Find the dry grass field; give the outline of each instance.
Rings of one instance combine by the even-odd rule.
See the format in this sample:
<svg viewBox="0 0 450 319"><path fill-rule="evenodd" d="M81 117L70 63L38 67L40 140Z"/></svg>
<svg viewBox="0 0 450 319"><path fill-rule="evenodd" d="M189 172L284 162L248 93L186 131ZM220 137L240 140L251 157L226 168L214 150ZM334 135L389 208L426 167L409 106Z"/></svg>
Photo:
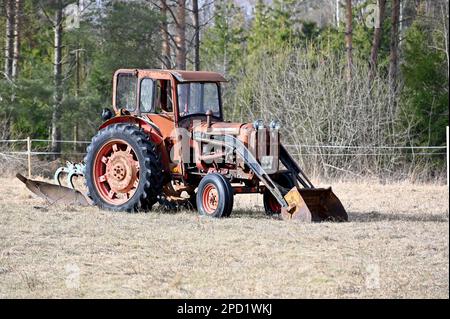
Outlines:
<svg viewBox="0 0 450 319"><path fill-rule="evenodd" d="M157 212L133 214L104 212L96 208L60 207L47 207L43 201L33 198L18 180L2 178L0 184L0 298L112 298L210 298L214 297L235 298L449 298L449 212L448 191L445 186L400 184L384 185L365 183L338 183L333 185L335 193L340 197L350 216L351 223L296 224L264 217L261 196L237 196L234 213L231 218L218 220L199 218L195 212Z"/></svg>

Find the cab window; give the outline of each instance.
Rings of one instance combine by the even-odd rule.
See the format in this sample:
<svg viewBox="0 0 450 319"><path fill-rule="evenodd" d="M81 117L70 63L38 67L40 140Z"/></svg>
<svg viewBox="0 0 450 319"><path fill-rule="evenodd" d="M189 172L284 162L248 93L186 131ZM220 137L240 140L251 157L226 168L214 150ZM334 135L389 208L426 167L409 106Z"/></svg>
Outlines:
<svg viewBox="0 0 450 319"><path fill-rule="evenodd" d="M154 112L153 94L154 92L154 82L153 80L148 78L144 78L141 82L140 95L140 108L141 112Z"/></svg>
<svg viewBox="0 0 450 319"><path fill-rule="evenodd" d="M216 83L207 83L194 82L190 83L186 83L178 84L178 96L180 116L185 116L197 114L204 115L209 110L211 111L213 116L220 118L221 116L219 88Z"/></svg>
<svg viewBox="0 0 450 319"><path fill-rule="evenodd" d="M116 98L116 106L119 108L124 108L129 111L134 111L136 107L137 89L137 76L131 73L123 73L118 75L117 79Z"/></svg>
<svg viewBox="0 0 450 319"><path fill-rule="evenodd" d="M155 106L156 113L160 113L162 111L169 112L173 112L172 89L170 80L157 80L156 83Z"/></svg>

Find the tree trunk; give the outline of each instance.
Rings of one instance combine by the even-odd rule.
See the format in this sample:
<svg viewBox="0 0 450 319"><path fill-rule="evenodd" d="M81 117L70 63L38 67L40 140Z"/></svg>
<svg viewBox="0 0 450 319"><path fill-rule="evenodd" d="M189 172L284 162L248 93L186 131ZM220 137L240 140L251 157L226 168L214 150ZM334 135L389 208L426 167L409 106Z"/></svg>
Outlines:
<svg viewBox="0 0 450 319"><path fill-rule="evenodd" d="M12 74L13 49L14 45L14 8L15 8L14 4L14 0L5 0L5 6L6 22L5 20L6 28L5 42L4 57L4 72L6 77L11 78Z"/></svg>
<svg viewBox="0 0 450 319"><path fill-rule="evenodd" d="M169 40L167 17L167 10L168 12L167 4L166 0L161 0L161 15L164 19L161 25L162 45L162 67L167 69L171 69L172 68L171 59L171 52Z"/></svg>
<svg viewBox="0 0 450 319"><path fill-rule="evenodd" d="M446 71L447 79L449 78L450 67L449 48L449 22L448 18L449 6L448 0L446 3L441 3L440 6L440 12L442 20L442 26L441 24L442 29L444 46L443 50L446 56L447 68L447 73Z"/></svg>
<svg viewBox="0 0 450 319"><path fill-rule="evenodd" d="M178 3L176 17L176 34L175 38L176 52L176 65L177 69L182 70L186 70L186 25L185 18L186 0L178 0L177 3Z"/></svg>
<svg viewBox="0 0 450 319"><path fill-rule="evenodd" d="M399 38L398 40L399 32L399 26L400 4L400 0L392 0L392 13L391 17L392 25L390 47L390 54L389 77L389 83L391 91L394 94L397 88L398 68L398 46Z"/></svg>
<svg viewBox="0 0 450 319"><path fill-rule="evenodd" d="M372 80L376 72L378 59L378 54L382 36L382 30L384 19L386 4L386 0L378 0L378 9L377 7L378 12L375 23L375 27L372 44L370 59L369 63L370 67L370 74L369 78Z"/></svg>
<svg viewBox="0 0 450 319"><path fill-rule="evenodd" d="M340 0L335 0L335 16L336 28L339 28L340 26Z"/></svg>
<svg viewBox="0 0 450 319"><path fill-rule="evenodd" d="M16 79L18 75L19 71L20 50L21 34L22 7L22 0L15 0L14 26L13 55L11 74L12 78Z"/></svg>
<svg viewBox="0 0 450 319"><path fill-rule="evenodd" d="M194 33L194 70L199 72L200 68L200 32L199 17L198 0L192 0L193 21Z"/></svg>
<svg viewBox="0 0 450 319"><path fill-rule="evenodd" d="M54 101L52 117L52 130L51 134L52 146L52 152L60 152L61 148L59 143L57 141L61 140L61 129L60 125L62 97L62 38L63 34L62 21L62 14L63 8L61 0L58 0L58 6L55 13L54 30Z"/></svg>
<svg viewBox="0 0 450 319"><path fill-rule="evenodd" d="M352 35L352 0L346 0L346 27L345 38L347 57L347 80L349 83L352 79L353 58Z"/></svg>

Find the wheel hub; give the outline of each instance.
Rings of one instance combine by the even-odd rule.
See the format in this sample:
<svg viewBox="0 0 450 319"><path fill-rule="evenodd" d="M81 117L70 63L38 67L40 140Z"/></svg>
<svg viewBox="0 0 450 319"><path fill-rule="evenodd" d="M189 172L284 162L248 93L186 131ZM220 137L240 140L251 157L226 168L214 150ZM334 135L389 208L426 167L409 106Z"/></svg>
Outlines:
<svg viewBox="0 0 450 319"><path fill-rule="evenodd" d="M120 193L126 193L130 191L133 187L138 179L137 174L138 170L136 166L136 161L133 160L133 155L125 151L117 151L112 154L107 163L106 168L106 179L111 188L112 191Z"/></svg>
<svg viewBox="0 0 450 319"><path fill-rule="evenodd" d="M208 199L211 207L216 207L217 205L217 191L214 189L213 191L212 189L209 195L209 198Z"/></svg>
<svg viewBox="0 0 450 319"><path fill-rule="evenodd" d="M106 141L98 150L94 159L93 172L93 182L98 194L104 202L113 205L121 205L132 199L134 195L137 191L140 184L140 165L138 155L131 145L127 141L118 138Z"/></svg>
<svg viewBox="0 0 450 319"><path fill-rule="evenodd" d="M219 197L218 192L214 185L210 184L207 184L205 188L203 194L203 199L202 197L203 202L203 206L206 212L206 213L211 214L217 209L219 202Z"/></svg>

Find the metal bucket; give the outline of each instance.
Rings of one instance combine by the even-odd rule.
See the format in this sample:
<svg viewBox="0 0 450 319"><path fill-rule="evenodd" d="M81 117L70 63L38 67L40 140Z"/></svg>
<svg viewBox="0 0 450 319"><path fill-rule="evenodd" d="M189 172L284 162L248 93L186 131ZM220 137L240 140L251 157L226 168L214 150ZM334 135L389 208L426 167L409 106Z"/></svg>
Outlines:
<svg viewBox="0 0 450 319"><path fill-rule="evenodd" d="M341 222L348 221L348 215L338 197L332 192L331 188L324 188L298 189L294 187L284 197L289 204L289 208L282 209L282 218L288 220L296 220L304 222L321 222L326 221Z"/></svg>

